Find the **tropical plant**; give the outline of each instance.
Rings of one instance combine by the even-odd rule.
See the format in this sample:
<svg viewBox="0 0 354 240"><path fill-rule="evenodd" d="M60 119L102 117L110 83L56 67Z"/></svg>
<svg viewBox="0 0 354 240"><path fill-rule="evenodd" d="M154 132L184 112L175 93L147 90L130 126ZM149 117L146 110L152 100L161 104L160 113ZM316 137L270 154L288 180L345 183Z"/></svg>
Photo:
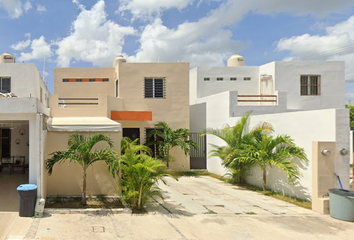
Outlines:
<svg viewBox="0 0 354 240"><path fill-rule="evenodd" d="M64 151L57 151L50 154L52 158L46 160L46 169L49 175L52 175L54 165L58 163L62 163L67 161L71 162L73 161L81 165L83 169L83 180L82 195L81 204L86 206L86 182L87 170L89 166L98 161L104 161L108 163L114 161L117 157L116 152L112 149L113 145L113 141L107 136L101 133L97 133L90 137L86 137L78 133L74 133L76 134L71 135L68 141L68 149ZM94 149L95 145L100 142L106 142L110 147L99 150Z"/></svg>
<svg viewBox="0 0 354 240"><path fill-rule="evenodd" d="M354 127L354 106L350 105L348 105L344 106L349 109L350 127Z"/></svg>
<svg viewBox="0 0 354 240"><path fill-rule="evenodd" d="M147 154L151 154L151 149L146 146L137 144L139 140L137 139L133 141L126 138L122 139L122 155L118 157L115 161L110 163L108 166L113 177L117 175L119 176L120 189L122 192L121 198L122 202L130 207L134 211L139 212L143 211L146 203L149 198L155 196L162 198L161 189L156 186L159 179L163 181L162 177L167 176L173 177L170 171L162 161L155 159ZM138 153L140 152L146 152L144 153Z"/></svg>
<svg viewBox="0 0 354 240"><path fill-rule="evenodd" d="M274 166L287 174L289 183L300 177L299 166L293 161L296 159L300 161L308 161L305 153L303 148L298 147L289 136L285 135L278 135L277 137L269 136L262 134L255 137L252 143L248 144L242 151L242 155L250 161L253 162L260 167L263 173L263 179L262 183L263 191L267 190L266 189L267 175L267 171L268 167Z"/></svg>
<svg viewBox="0 0 354 240"><path fill-rule="evenodd" d="M174 160L170 153L171 149L177 146L183 150L186 156L190 151L191 147L198 149L199 147L197 143L189 139L191 134L189 130L185 128L181 128L174 130L165 122L161 121L154 124L155 129L149 133L148 138L150 138L153 136L161 137L161 141L154 140L148 143L148 145L156 144L158 147L158 153L162 160L166 162L168 168L170 162Z"/></svg>
<svg viewBox="0 0 354 240"><path fill-rule="evenodd" d="M237 183L243 183L248 172L251 167L254 163L252 159L246 157L243 150L247 147L248 144L252 142L255 137L260 135L265 132L272 132L273 130L272 126L268 123L264 122L259 124L250 130L249 129L249 117L252 112L248 112L242 116L240 120L233 126L226 125L221 129L208 128L201 136L208 134L214 135L224 141L227 144L223 146L219 146L215 144L209 144L214 148L209 152L211 156L218 157L222 160L222 165L229 170L229 175L231 176L230 181Z"/></svg>

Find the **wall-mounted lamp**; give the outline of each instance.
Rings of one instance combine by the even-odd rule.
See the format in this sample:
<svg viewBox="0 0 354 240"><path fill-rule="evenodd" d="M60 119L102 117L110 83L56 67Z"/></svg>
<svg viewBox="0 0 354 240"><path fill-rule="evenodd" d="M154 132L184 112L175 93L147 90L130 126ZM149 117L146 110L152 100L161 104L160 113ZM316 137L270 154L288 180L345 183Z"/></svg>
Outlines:
<svg viewBox="0 0 354 240"><path fill-rule="evenodd" d="M324 155L330 155L331 152L329 151L331 150L325 149L320 152Z"/></svg>
<svg viewBox="0 0 354 240"><path fill-rule="evenodd" d="M343 155L343 156L348 154L349 152L346 148L342 148L340 151L340 154Z"/></svg>

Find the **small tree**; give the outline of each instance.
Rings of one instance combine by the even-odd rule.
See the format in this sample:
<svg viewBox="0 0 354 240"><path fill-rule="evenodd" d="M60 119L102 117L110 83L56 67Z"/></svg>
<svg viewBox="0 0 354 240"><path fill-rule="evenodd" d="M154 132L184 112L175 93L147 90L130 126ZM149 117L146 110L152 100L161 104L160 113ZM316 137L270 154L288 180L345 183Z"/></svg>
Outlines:
<svg viewBox="0 0 354 240"><path fill-rule="evenodd" d="M198 149L198 144L192 140L190 140L190 130L183 128L181 128L174 130L165 122L161 121L154 125L155 129L149 133L149 138L154 135L158 136L163 140L159 141L153 141L148 143L149 145L153 144L157 144L159 152L160 157L164 160L169 168L169 162L175 160L171 157L170 152L171 149L177 146L183 150L186 156L190 151L191 147Z"/></svg>
<svg viewBox="0 0 354 240"><path fill-rule="evenodd" d="M140 212L144 210L144 207L149 197L156 196L163 198L160 188L157 187L157 182L165 176L172 176L170 171L162 161L155 159L148 155L143 153L141 154L138 152L143 151L147 153L151 153L151 149L146 146L141 145L137 145L138 139L131 141L125 137L122 141L122 155L118 157L115 161L108 165L111 173L113 177L117 175L119 176L120 187L122 191L122 195L121 198L122 202L129 206L133 211Z"/></svg>
<svg viewBox="0 0 354 240"><path fill-rule="evenodd" d="M116 152L112 149L113 145L113 141L107 136L98 132L91 137L85 137L78 133L74 133L76 134L71 135L68 142L69 146L67 150L63 151L58 151L51 153L52 158L46 160L46 169L50 176L53 170L54 165L58 163L62 163L66 161L73 161L81 165L83 169L83 180L82 195L81 204L86 206L86 182L87 168L97 161L105 161L108 163L113 161L117 156ZM99 142L106 142L110 147L99 150L93 150L95 145Z"/></svg>
<svg viewBox="0 0 354 240"><path fill-rule="evenodd" d="M230 172L231 177L231 181L237 183L243 183L247 173L250 168L254 163L253 159L247 157L244 150L253 140L256 136L260 136L264 132L272 132L273 130L272 126L268 123L264 122L259 124L250 130L249 129L249 117L252 112L248 112L233 126L227 125L221 129L216 129L210 128L206 129L204 134L200 135L202 136L206 134L214 135L224 141L227 144L224 146L220 146L213 144L209 144L214 148L210 152L211 156L219 157L222 161L222 165L227 168Z"/></svg>
<svg viewBox="0 0 354 240"><path fill-rule="evenodd" d="M254 139L253 143L248 145L245 149L242 150L242 155L244 155L248 160L253 162L258 165L262 169L263 175L263 179L262 186L264 192L266 189L267 175L267 171L268 167L274 166L278 168L287 174L289 182L299 178L300 174L298 165L293 162L293 160L297 159L301 161L308 161L305 153L303 149L295 145L293 141L289 136L285 135L280 135L276 137L270 136L265 135L267 134L261 134Z"/></svg>

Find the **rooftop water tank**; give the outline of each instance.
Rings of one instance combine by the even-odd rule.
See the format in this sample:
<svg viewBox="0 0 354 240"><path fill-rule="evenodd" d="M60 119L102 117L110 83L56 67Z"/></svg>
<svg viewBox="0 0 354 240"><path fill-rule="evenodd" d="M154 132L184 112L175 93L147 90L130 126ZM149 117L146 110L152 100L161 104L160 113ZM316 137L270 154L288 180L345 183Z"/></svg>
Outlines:
<svg viewBox="0 0 354 240"><path fill-rule="evenodd" d="M7 52L4 52L3 55L0 56L0 63L15 63L15 57L11 54Z"/></svg>
<svg viewBox="0 0 354 240"><path fill-rule="evenodd" d="M235 54L233 55L229 58L227 62L227 66L244 66L244 60L243 56L238 54Z"/></svg>
<svg viewBox="0 0 354 240"><path fill-rule="evenodd" d="M124 55L119 55L114 59L113 63L113 67L117 67L115 66L119 63L126 63L126 59L122 56Z"/></svg>

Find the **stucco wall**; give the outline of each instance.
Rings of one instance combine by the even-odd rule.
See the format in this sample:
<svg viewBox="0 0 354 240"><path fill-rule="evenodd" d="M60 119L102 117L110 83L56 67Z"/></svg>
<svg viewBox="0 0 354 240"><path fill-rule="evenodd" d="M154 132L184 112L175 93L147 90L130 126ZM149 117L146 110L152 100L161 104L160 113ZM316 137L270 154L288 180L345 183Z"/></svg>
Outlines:
<svg viewBox="0 0 354 240"><path fill-rule="evenodd" d="M42 101L45 106L49 107L47 104L45 99L50 96L49 90L48 90L39 73L34 63L4 63L0 65L0 77L11 77L11 91L21 98L26 97L35 97L40 100L40 86L42 89Z"/></svg>
<svg viewBox="0 0 354 240"><path fill-rule="evenodd" d="M240 94L259 94L259 67L243 66L239 67L197 67L197 90L197 97L200 98L210 95L215 94L226 91L239 91ZM243 77L251 77L251 81L245 81ZM224 77L223 81L218 81L215 79L219 77ZM235 81L230 81L230 77L235 77L238 79ZM206 77L210 78L210 81L204 81L205 76ZM194 78L190 83L194 83Z"/></svg>
<svg viewBox="0 0 354 240"><path fill-rule="evenodd" d="M53 169L53 173L51 176L45 175L46 189L46 195L49 196L63 195L80 196L82 189L82 168L79 164L72 162L66 162L64 163L55 165ZM87 171L87 195L106 195L110 196L118 194L117 189L117 180L112 178L109 173L104 162L98 162L93 164L93 166L89 167ZM62 151L68 149L68 140L72 133L68 132L47 132L47 150L45 160L51 157L49 154L55 151ZM114 142L114 149L118 152L120 152L120 146L121 134L120 133L103 133L110 136ZM105 143L100 143L95 147L99 149L109 146ZM86 133L82 134L86 136L90 134Z"/></svg>
<svg viewBox="0 0 354 240"><path fill-rule="evenodd" d="M287 91L288 101L288 109L313 109L336 108L344 108L345 87L344 68L344 62L298 62L290 61L288 62L275 62L275 90L282 91ZM310 75L312 74L321 76L320 84L321 82L320 92L321 92L319 96L300 96L300 75Z"/></svg>
<svg viewBox="0 0 354 240"><path fill-rule="evenodd" d="M54 93L58 94L59 98L97 98L99 94L104 94L114 96L115 92L114 91L115 82L114 75L114 68L54 68ZM76 78L80 79L85 78L109 78L109 82L65 82L61 81L65 78Z"/></svg>

